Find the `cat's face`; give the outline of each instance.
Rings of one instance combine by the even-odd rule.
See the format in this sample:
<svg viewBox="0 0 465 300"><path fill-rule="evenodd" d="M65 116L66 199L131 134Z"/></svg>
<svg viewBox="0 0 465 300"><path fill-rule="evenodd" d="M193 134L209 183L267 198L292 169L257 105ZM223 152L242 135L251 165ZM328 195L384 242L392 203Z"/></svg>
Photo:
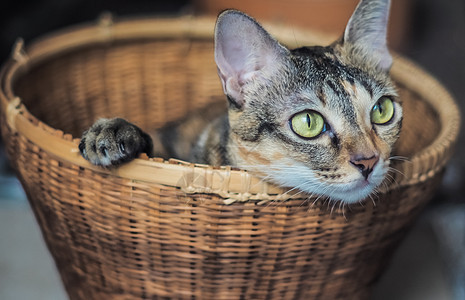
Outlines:
<svg viewBox="0 0 465 300"><path fill-rule="evenodd" d="M341 64L334 53L333 48L309 48L296 51L291 56L291 62L285 73L275 77L264 85L248 85L243 88L245 104L243 109L230 109L230 122L233 142L238 148L236 160L239 165L283 186L294 187L304 191L350 202L355 202L368 196L382 183L388 171L392 147L398 137L401 125L402 111L393 83L385 73L371 74L359 69Z"/></svg>
<svg viewBox="0 0 465 300"><path fill-rule="evenodd" d="M278 44L257 24L246 16L242 24L243 13L233 12L236 16L225 22L228 26L235 26L236 30L229 33L217 30L217 39L224 39L224 43L217 46L216 58L224 89L230 100L229 118L231 130L231 144L236 164L280 185L350 203L363 199L374 193L386 178L392 149L401 129L402 111L395 88L388 75L392 60L384 45L374 36L372 41L361 41L368 34L359 31L373 31L372 25L359 22L366 18L367 9L363 6L369 1L363 0L350 20L343 40L329 47L307 47L290 51ZM244 38L241 34L242 29L253 38L240 44L236 38ZM379 4L385 10L387 1L371 1Z"/></svg>

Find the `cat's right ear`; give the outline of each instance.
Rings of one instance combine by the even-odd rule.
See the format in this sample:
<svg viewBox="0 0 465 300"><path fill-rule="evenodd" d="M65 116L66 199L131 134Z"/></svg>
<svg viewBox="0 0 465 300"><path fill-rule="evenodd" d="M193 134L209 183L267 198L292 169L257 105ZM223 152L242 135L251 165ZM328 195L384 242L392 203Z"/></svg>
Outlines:
<svg viewBox="0 0 465 300"><path fill-rule="evenodd" d="M357 49L359 54L371 60L377 67L388 72L392 64L392 58L389 52L387 44L387 36L388 22L390 7L390 0L361 0L357 6L346 27L343 38L343 44L348 43Z"/></svg>
<svg viewBox="0 0 465 300"><path fill-rule="evenodd" d="M222 82L224 92L237 108L243 107L244 103L244 99L242 91L242 87L246 84L256 80L261 80L269 78L278 70L280 64L290 51L281 45L264 30L254 19L243 13L235 10L227 10L220 14L217 20L215 31L215 59L218 69L219 76Z"/></svg>

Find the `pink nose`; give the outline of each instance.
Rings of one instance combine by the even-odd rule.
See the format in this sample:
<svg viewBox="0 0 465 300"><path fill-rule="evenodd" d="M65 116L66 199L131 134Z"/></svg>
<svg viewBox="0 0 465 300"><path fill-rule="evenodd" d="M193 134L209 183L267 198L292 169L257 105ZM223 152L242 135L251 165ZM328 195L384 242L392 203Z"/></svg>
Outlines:
<svg viewBox="0 0 465 300"><path fill-rule="evenodd" d="M362 155L356 155L351 157L350 163L356 167L367 180L368 176L372 173L373 169L378 161L379 161L379 156L377 155L372 155L372 156L368 158Z"/></svg>

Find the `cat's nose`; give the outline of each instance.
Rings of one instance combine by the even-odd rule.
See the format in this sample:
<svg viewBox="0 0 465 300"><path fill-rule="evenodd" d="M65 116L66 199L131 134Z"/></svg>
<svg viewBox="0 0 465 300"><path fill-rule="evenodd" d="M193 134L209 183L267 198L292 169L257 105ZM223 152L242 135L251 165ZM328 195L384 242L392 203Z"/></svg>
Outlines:
<svg viewBox="0 0 465 300"><path fill-rule="evenodd" d="M351 157L350 163L356 167L367 180L369 176L372 172L374 167L379 160L379 156L375 154L367 158L366 156L360 155L356 155Z"/></svg>

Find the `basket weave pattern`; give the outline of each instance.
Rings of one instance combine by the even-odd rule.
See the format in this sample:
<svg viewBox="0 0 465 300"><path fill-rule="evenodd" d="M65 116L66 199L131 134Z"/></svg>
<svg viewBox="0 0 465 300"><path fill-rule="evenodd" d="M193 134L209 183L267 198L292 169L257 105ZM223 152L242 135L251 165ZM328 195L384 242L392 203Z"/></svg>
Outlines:
<svg viewBox="0 0 465 300"><path fill-rule="evenodd" d="M1 127L8 154L24 187L71 299L365 299L396 246L433 194L440 181L444 166L450 156L457 135L459 120L456 106L448 94L437 82L402 58L397 59L393 71L394 79L398 82L406 113L403 135L397 149L411 161L397 163L392 184L388 185L375 201L344 208L298 194L288 194L283 190L260 181L244 171L193 165L185 162L141 159L115 170L105 170L90 165L77 154L77 137L98 117L123 116L145 129L160 127L214 101L224 101L214 65L211 35L213 20L129 20L109 26L86 26L51 36L33 44L26 53L18 50L2 70ZM304 44L325 43L324 38L292 30L291 41L297 38ZM285 37L288 32L277 29L269 32Z"/></svg>

